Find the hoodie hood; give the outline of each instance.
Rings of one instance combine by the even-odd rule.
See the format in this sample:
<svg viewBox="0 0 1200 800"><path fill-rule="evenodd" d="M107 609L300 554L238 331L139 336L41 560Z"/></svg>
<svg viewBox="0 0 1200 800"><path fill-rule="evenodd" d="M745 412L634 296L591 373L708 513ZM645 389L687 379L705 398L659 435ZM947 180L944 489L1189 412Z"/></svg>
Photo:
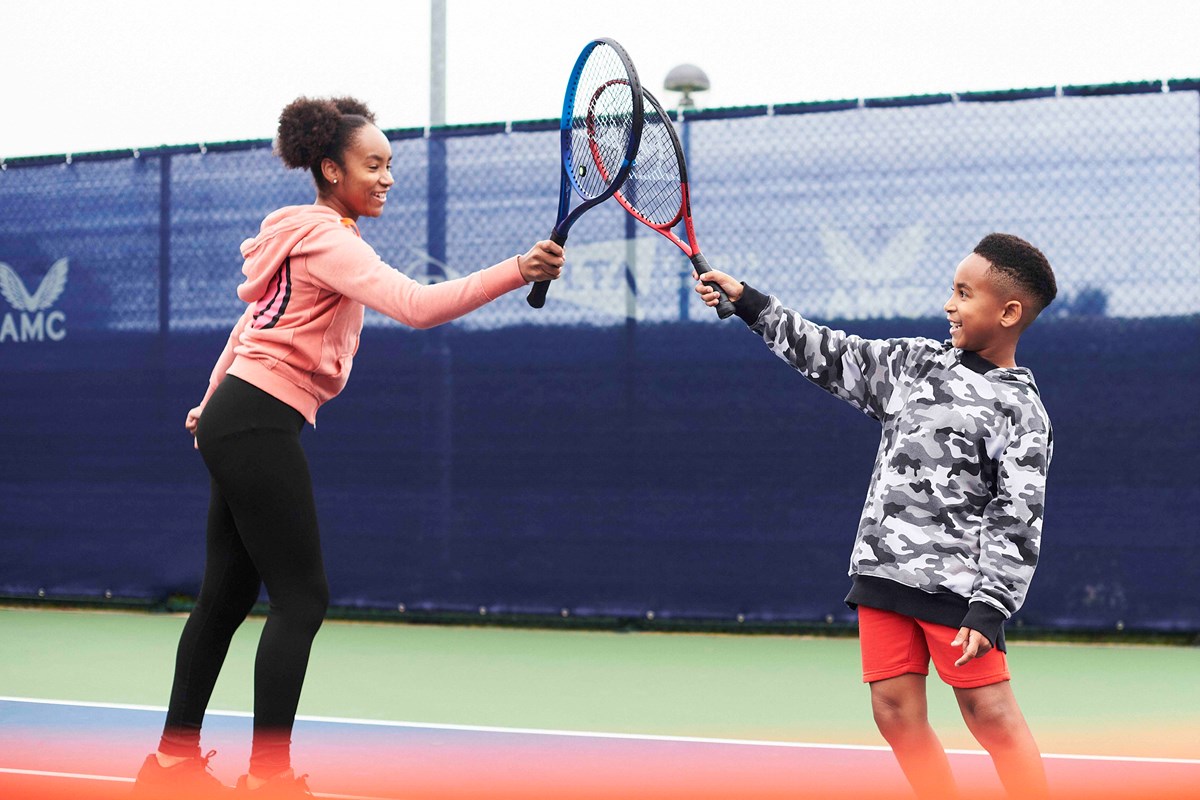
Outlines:
<svg viewBox="0 0 1200 800"><path fill-rule="evenodd" d="M998 373L994 376L1001 382L1019 385L1030 389L1036 394L1040 396L1033 374L1028 368L1022 367L1014 367L1012 368L998 368L993 372Z"/></svg>
<svg viewBox="0 0 1200 800"><path fill-rule="evenodd" d="M1031 389L1035 394L1039 394L1032 372L1024 367L1000 367L980 356L976 352L962 350L954 348L959 363L977 373L1002 382L1016 384ZM953 347L948 340L946 346Z"/></svg>
<svg viewBox="0 0 1200 800"><path fill-rule="evenodd" d="M264 218L257 236L241 243L241 254L245 260L242 269L246 279L237 288L238 297L245 302L252 303L262 298L273 277L298 243L321 224L347 224L333 209L321 205L286 206Z"/></svg>

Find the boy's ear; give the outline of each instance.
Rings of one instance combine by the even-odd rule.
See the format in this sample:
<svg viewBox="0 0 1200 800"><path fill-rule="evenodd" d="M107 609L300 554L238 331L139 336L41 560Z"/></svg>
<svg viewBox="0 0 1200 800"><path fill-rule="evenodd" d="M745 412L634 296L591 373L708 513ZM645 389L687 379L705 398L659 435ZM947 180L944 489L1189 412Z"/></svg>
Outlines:
<svg viewBox="0 0 1200 800"><path fill-rule="evenodd" d="M1002 311L1000 322L1001 326L1007 328L1019 326L1024 316L1024 309L1020 300L1013 299L1006 302Z"/></svg>

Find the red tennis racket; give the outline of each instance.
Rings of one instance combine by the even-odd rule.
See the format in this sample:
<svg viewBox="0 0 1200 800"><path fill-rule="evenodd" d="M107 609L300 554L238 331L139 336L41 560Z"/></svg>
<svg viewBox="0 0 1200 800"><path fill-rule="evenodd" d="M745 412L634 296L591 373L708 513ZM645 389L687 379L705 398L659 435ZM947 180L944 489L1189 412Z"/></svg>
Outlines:
<svg viewBox="0 0 1200 800"><path fill-rule="evenodd" d="M656 98L643 87L644 113L641 137L636 157L628 175L615 192L616 199L634 218L667 238L689 257L698 275L702 275L711 269L699 248L694 229L685 157L680 139L670 119ZM734 314L734 306L716 283L706 280L705 285L719 292L721 297L716 309L718 316L724 319ZM673 229L683 221L686 240L681 239Z"/></svg>

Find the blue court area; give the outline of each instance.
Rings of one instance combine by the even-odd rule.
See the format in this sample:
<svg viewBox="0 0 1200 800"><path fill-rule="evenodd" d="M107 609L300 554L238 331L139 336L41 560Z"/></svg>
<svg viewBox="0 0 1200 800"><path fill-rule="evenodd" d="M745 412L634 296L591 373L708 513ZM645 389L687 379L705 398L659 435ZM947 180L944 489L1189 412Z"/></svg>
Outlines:
<svg viewBox="0 0 1200 800"><path fill-rule="evenodd" d="M903 798L908 791L888 749L879 747L474 727L368 720L301 717L294 732L294 763L310 775L309 783L318 797L355 798L614 798ZM127 795L139 765L157 740L165 712L162 708L78 703L40 699L4 698L0 700L0 796L7 798L117 798ZM1200 798L1200 760L1047 755L1047 769L1057 797ZM218 751L211 763L215 776L231 786L248 761L251 723L248 713L211 711L205 723L205 748ZM971 787L972 797L997 798L1004 796L986 754L952 750L951 758L960 786Z"/></svg>

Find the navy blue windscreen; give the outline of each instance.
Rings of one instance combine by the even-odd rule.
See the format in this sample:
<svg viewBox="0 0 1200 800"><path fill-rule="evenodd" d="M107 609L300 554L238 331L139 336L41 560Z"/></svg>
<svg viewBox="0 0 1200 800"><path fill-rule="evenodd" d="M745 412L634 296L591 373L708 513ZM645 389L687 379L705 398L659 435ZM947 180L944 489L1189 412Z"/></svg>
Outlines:
<svg viewBox="0 0 1200 800"><path fill-rule="evenodd" d="M582 615L765 621L849 620L846 568L879 434L878 425L816 389L776 360L738 319L722 322L692 297L689 262L675 247L605 202L572 227L566 275L538 312L517 291L442 329L415 332L370 311L350 384L302 435L312 466L334 604L363 608ZM815 113L791 107L698 115L685 125L697 237L709 261L820 321L869 337L946 336L941 310L955 264L992 230L1016 232L1043 248L1057 271L1060 297L1023 339L1017 359L1034 370L1056 430L1041 562L1020 621L1054 627L1200 628L1196 388L1200 381L1200 110L1195 90L988 102L881 104ZM272 209L314 198L308 175L283 169L265 141L216 148L174 148L92 158L19 160L0 172L0 595L156 598L195 594L201 574L207 479L183 425L238 314L239 245ZM458 276L528 249L555 221L559 149L557 126L531 124L392 134L397 184L382 219L362 221L362 234L390 264L425 282Z"/></svg>

